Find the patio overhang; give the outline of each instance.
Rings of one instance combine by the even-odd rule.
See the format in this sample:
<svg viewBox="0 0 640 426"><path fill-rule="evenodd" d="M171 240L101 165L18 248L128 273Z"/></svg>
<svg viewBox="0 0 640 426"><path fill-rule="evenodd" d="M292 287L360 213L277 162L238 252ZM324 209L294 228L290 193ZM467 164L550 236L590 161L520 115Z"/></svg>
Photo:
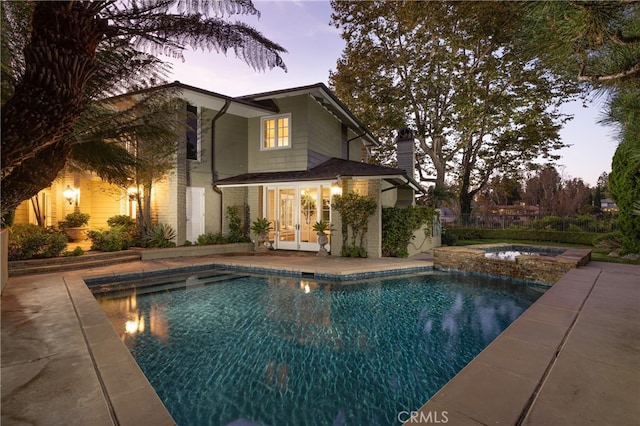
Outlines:
<svg viewBox="0 0 640 426"><path fill-rule="evenodd" d="M394 168L335 158L332 158L314 167L306 170L275 172L266 172L248 173L216 181L215 185L220 188L229 187L287 184L298 182L320 182L335 183L343 179L362 179L366 180L379 179L390 182L394 187L407 186L418 192L425 192L418 182L408 176L403 170Z"/></svg>

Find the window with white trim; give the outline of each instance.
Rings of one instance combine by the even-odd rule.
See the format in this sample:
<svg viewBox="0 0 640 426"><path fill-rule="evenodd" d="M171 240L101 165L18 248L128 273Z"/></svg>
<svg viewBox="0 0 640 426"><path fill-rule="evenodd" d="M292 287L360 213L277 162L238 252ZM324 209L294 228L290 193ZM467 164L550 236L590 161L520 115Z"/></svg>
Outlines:
<svg viewBox="0 0 640 426"><path fill-rule="evenodd" d="M195 105L187 104L187 129L186 133L187 155L187 159L192 160L198 160L199 154L198 125L198 109Z"/></svg>
<svg viewBox="0 0 640 426"><path fill-rule="evenodd" d="M261 118L261 149L264 150L285 148L289 148L291 145L291 114L266 117Z"/></svg>

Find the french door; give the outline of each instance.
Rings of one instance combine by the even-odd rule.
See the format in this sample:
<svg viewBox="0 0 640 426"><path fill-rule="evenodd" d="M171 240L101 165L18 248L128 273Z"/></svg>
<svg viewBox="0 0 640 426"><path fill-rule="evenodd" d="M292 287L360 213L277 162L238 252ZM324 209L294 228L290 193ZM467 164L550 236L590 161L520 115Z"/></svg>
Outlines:
<svg viewBox="0 0 640 426"><path fill-rule="evenodd" d="M266 216L272 223L274 229L270 236L275 249L314 251L318 251L317 235L312 226L319 221L331 222L330 203L331 191L329 184L313 184L275 186L266 188L265 206Z"/></svg>

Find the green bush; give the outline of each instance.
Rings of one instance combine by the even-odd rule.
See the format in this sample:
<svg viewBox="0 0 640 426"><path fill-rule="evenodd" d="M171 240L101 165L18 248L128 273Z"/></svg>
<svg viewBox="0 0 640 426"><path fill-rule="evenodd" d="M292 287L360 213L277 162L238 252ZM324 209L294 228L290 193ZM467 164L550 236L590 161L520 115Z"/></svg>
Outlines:
<svg viewBox="0 0 640 426"><path fill-rule="evenodd" d="M622 246L622 242L623 238L621 232L614 232L612 233L604 234L599 236L594 239L593 244L596 247L605 248L611 250L619 250Z"/></svg>
<svg viewBox="0 0 640 426"><path fill-rule="evenodd" d="M569 232L540 230L522 229L505 229L451 228L446 231L447 234L454 234L460 240L495 239L524 240L544 242L551 242L586 245L592 245L594 240L597 236L597 234L585 232Z"/></svg>
<svg viewBox="0 0 640 426"><path fill-rule="evenodd" d="M176 236L176 232L170 225L162 223L156 223L151 226L145 233L145 243L147 247L152 248L162 248L175 247L176 244L172 241Z"/></svg>
<svg viewBox="0 0 640 426"><path fill-rule="evenodd" d="M226 211L226 215L228 220L229 226L229 234L227 237L225 242L232 243L243 242L247 242L251 240L245 233L243 229L242 220L240 213L241 213L242 206L229 206Z"/></svg>
<svg viewBox="0 0 640 426"><path fill-rule="evenodd" d="M59 221L59 227L63 229L68 228L76 228L83 227L87 225L91 215L87 214L78 212L72 212L74 213L67 214L64 221Z"/></svg>
<svg viewBox="0 0 640 426"><path fill-rule="evenodd" d="M50 228L42 228L36 225L30 224L18 224L9 228L8 255L8 260L24 260L34 258L50 258L59 256L66 248L67 244L67 238L65 234Z"/></svg>
<svg viewBox="0 0 640 426"><path fill-rule="evenodd" d="M640 141L631 137L626 137L618 146L612 160L612 171L609 177L609 189L619 209L618 222L618 228L621 232L621 253L640 253L640 215L636 210L636 203L640 202Z"/></svg>
<svg viewBox="0 0 640 426"><path fill-rule="evenodd" d="M84 254L84 250L79 246L76 246L76 247L73 251L69 251L67 250L62 253L62 256L68 257L72 257L79 256L83 254Z"/></svg>
<svg viewBox="0 0 640 426"><path fill-rule="evenodd" d="M197 240L197 244L202 245L223 244L227 242L226 238L224 237L222 233L214 233L210 232L208 233L202 234L198 236Z"/></svg>
<svg viewBox="0 0 640 426"><path fill-rule="evenodd" d="M373 197L360 195L355 192L351 192L343 195L336 195L333 199L332 208L339 212L342 220L342 234L343 248L340 253L350 253L350 257L366 257L366 251L364 247L365 239L368 228L368 220L375 212L377 208L377 203ZM357 246L358 250L354 250ZM357 256L353 256L354 252ZM348 237L351 233L351 238Z"/></svg>
<svg viewBox="0 0 640 426"><path fill-rule="evenodd" d="M429 232L429 238L431 235L432 225L435 212L434 208L422 207L414 207L410 206L406 208L382 208L382 255L396 257L408 257L408 245L414 237L414 232L422 228L426 228L425 232Z"/></svg>
<svg viewBox="0 0 640 426"><path fill-rule="evenodd" d="M132 245L133 240L129 232L124 228L120 226L116 226L106 230L97 231L93 230L88 231L88 236L92 243L91 250L105 251L108 252L119 251L128 249Z"/></svg>
<svg viewBox="0 0 640 426"><path fill-rule="evenodd" d="M458 239L458 236L454 233L452 233L448 231L443 231L441 235L441 244L444 245L449 246L453 246L457 243Z"/></svg>
<svg viewBox="0 0 640 426"><path fill-rule="evenodd" d="M367 258L368 254L366 250L365 249L358 246L350 245L352 246L343 246L341 250L341 257L362 258Z"/></svg>
<svg viewBox="0 0 640 426"><path fill-rule="evenodd" d="M111 217L107 219L107 223L110 228L114 228L118 227L123 231L128 233L131 237L131 245L142 245L136 221L127 215L117 215Z"/></svg>

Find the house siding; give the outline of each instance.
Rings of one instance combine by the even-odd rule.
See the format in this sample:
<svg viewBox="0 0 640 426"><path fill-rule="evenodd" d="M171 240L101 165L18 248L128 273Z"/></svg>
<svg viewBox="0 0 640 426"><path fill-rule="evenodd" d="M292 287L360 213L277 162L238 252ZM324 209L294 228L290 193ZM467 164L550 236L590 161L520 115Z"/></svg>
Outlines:
<svg viewBox="0 0 640 426"><path fill-rule="evenodd" d="M248 119L248 172L267 172L289 170L305 170L307 166L308 132L308 121L306 95L292 98L278 99L277 104L282 114L291 113L291 148L261 150L261 118Z"/></svg>
<svg viewBox="0 0 640 426"><path fill-rule="evenodd" d="M342 158L342 147L341 143L342 135L342 126L339 120L320 104L311 97L306 96L307 112L307 117L309 137L309 152L315 154L309 156L309 168L313 167L331 157Z"/></svg>
<svg viewBox="0 0 640 426"><path fill-rule="evenodd" d="M107 220L116 215L128 213L122 207L125 200L124 191L113 185L108 185L97 179L92 179L87 182L88 193L90 193L90 207L85 206L83 201L81 211L86 212L90 212L91 217L89 223L90 228L95 229L108 228Z"/></svg>
<svg viewBox="0 0 640 426"><path fill-rule="evenodd" d="M233 115L225 114L217 120L216 124L215 153L216 162L215 173L216 180L234 176L248 172L248 154L249 146L247 140L254 140L249 138L249 129L247 123L247 119Z"/></svg>

